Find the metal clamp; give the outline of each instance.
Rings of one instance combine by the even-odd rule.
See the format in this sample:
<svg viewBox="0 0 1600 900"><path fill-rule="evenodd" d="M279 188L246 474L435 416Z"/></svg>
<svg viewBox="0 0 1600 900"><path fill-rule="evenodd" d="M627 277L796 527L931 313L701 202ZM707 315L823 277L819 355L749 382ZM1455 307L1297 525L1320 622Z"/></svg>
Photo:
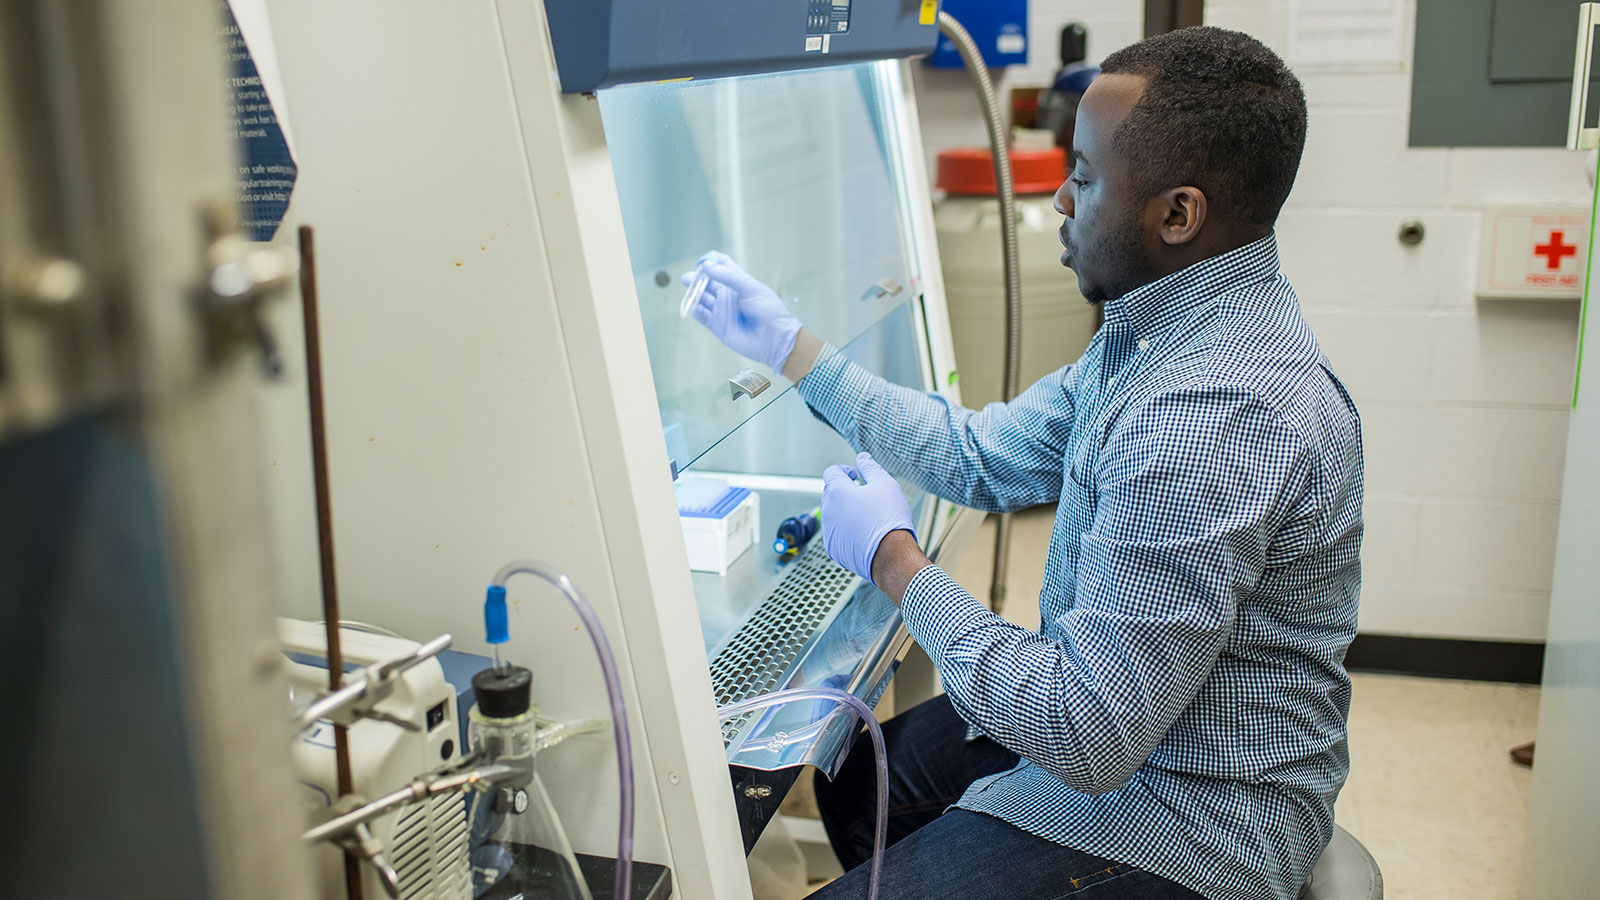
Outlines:
<svg viewBox="0 0 1600 900"><path fill-rule="evenodd" d="M446 634L421 645L411 653L369 665L356 677L347 679L345 684L337 690L323 694L295 718L296 731L304 731L319 721L326 719L338 725L349 726L362 717L384 721L412 731L418 730L416 725L404 719L375 709L376 704L387 698L403 673L416 665L450 647L453 636Z"/></svg>
<svg viewBox="0 0 1600 900"><path fill-rule="evenodd" d="M752 369L745 369L729 379L730 400L737 400L742 394L753 398L766 390L772 384L769 379Z"/></svg>
<svg viewBox="0 0 1600 900"><path fill-rule="evenodd" d="M400 879L396 870L383 855L383 845L366 822L360 822L335 837L329 838L330 842L373 869L385 893L396 900L400 897ZM360 807L365 801L358 795L343 796L328 812L336 814L343 814Z"/></svg>
<svg viewBox="0 0 1600 900"><path fill-rule="evenodd" d="M1594 29L1600 16L1600 3L1586 2L1578 5L1579 21L1572 87L1567 146L1570 150L1600 149L1600 127L1586 127L1585 116L1589 105L1590 83L1593 60Z"/></svg>
<svg viewBox="0 0 1600 900"><path fill-rule="evenodd" d="M204 215L207 240L205 270L199 292L201 308L205 316L210 357L214 360L226 359L236 345L253 345L258 349L265 372L273 379L281 375L283 367L276 343L260 315L265 302L283 293L294 282L300 263L297 248L249 242L239 230L237 207L231 198L208 206Z"/></svg>
<svg viewBox="0 0 1600 900"><path fill-rule="evenodd" d="M82 266L73 260L46 255L24 254L14 266L16 271L8 277L4 289L18 301L19 308L31 312L50 312L72 308L83 296L89 278Z"/></svg>
<svg viewBox="0 0 1600 900"><path fill-rule="evenodd" d="M357 795L349 795L330 811L334 813L325 821L302 833L302 839L308 843L323 841L339 841L359 827L395 809L427 800L438 795L483 790L507 783L525 783L532 778L531 759L516 760L514 765L494 763L462 771L426 775L415 779L399 789L366 803Z"/></svg>
<svg viewBox="0 0 1600 900"><path fill-rule="evenodd" d="M370 802L358 794L342 795L327 811L326 819L303 834L302 839L309 843L327 841L340 847L374 869L385 892L392 898L400 898L400 883L396 871L383 855L383 844L370 830L371 821L403 806L421 802L441 794L487 789L522 776L523 766L490 765L453 773L434 773L417 778L402 788ZM527 763L527 774L531 779L531 758Z"/></svg>

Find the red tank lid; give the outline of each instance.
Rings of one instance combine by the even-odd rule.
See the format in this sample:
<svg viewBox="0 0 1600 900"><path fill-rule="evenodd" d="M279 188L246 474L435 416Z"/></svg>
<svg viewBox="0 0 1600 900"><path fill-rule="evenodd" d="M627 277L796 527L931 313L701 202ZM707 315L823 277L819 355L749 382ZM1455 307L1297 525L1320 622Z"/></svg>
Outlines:
<svg viewBox="0 0 1600 900"><path fill-rule="evenodd" d="M957 148L938 152L936 186L950 194L992 196L997 193L991 153L987 148ZM1061 147L1051 147L1044 149L1011 149L1010 154L1016 194L1021 195L1054 193L1066 177L1066 153Z"/></svg>

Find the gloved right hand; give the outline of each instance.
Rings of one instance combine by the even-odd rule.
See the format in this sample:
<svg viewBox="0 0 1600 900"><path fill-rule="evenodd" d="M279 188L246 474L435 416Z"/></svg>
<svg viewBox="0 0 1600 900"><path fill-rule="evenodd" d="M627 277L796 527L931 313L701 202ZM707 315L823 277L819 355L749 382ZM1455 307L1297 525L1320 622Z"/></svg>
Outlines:
<svg viewBox="0 0 1600 900"><path fill-rule="evenodd" d="M745 357L764 363L775 372L781 373L785 362L793 350L801 324L772 290L747 273L725 254L713 250L701 257L695 270L681 275L685 287L691 286L698 274L705 274L709 280L706 290L691 311L692 316L726 346Z"/></svg>
<svg viewBox="0 0 1600 900"><path fill-rule="evenodd" d="M867 453L857 454L857 464L854 470L840 465L829 466L823 473L824 487L821 503L823 536L827 553L831 559L873 584L872 567L880 545L890 532L901 529L915 534L911 511L899 483Z"/></svg>

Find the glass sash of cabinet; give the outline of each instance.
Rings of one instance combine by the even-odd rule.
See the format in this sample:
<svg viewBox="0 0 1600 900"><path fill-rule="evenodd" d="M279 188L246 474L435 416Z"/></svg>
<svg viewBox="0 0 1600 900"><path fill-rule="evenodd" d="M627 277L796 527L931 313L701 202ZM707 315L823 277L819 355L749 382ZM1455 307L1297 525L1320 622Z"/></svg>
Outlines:
<svg viewBox="0 0 1600 900"><path fill-rule="evenodd" d="M708 249L724 251L778 294L810 331L868 369L894 382L920 388L931 387L912 203L927 203L926 192L905 183L907 149L900 62L880 62L774 75L608 89L597 94L618 193L666 446L680 490L694 480L713 479L759 495L756 541L717 571L692 572L705 651L719 705L789 686L828 684L873 701L887 683L906 636L896 607L871 585L828 560L819 535L799 555L781 556L771 546L778 522L818 506L823 468L855 459L850 446L816 417L786 379L723 348L707 330L679 313L686 287L680 279ZM852 734L849 717L799 705L722 724L730 763L773 769L805 761L832 771ZM946 505L907 485L920 539L928 542L945 519ZM737 391L740 374L751 369L772 383L760 392Z"/></svg>
<svg viewBox="0 0 1600 900"><path fill-rule="evenodd" d="M708 249L724 251L779 294L808 329L838 347L850 344L914 295L920 283L904 176L900 64L881 62L774 75L615 88L598 94L668 448L676 470L688 470L712 447L791 388L780 376L725 349L701 325L679 315L685 288L680 279ZM773 382L757 395L734 395L729 382L749 367Z"/></svg>

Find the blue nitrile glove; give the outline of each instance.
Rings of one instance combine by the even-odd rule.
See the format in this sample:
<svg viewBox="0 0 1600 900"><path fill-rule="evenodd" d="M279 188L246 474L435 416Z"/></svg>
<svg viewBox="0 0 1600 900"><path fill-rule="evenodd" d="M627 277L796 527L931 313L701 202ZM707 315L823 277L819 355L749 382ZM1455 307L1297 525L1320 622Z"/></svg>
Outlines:
<svg viewBox="0 0 1600 900"><path fill-rule="evenodd" d="M822 524L825 547L830 558L869 581L873 559L883 538L892 531L903 529L914 532L910 508L898 483L867 453L859 453L855 471L840 465L829 466L823 473ZM858 473L865 484L860 484L855 480Z"/></svg>
<svg viewBox="0 0 1600 900"><path fill-rule="evenodd" d="M694 319L709 329L725 346L750 359L765 363L773 371L781 374L783 365L793 349L801 324L772 290L747 273L725 254L713 250L701 257L695 270L682 275L684 286L691 287L698 273L708 275L709 285L691 312Z"/></svg>

